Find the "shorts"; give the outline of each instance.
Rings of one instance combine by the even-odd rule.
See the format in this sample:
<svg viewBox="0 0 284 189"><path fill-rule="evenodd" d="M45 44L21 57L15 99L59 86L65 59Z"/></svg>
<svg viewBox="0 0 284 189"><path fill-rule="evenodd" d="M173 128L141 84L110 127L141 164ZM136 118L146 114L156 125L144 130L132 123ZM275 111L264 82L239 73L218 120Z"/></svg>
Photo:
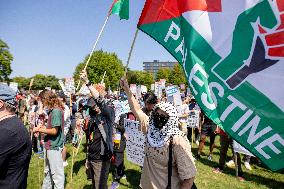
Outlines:
<svg viewBox="0 0 284 189"><path fill-rule="evenodd" d="M214 135L214 131L216 130L217 126L216 124L204 124L201 129L201 135L209 136Z"/></svg>

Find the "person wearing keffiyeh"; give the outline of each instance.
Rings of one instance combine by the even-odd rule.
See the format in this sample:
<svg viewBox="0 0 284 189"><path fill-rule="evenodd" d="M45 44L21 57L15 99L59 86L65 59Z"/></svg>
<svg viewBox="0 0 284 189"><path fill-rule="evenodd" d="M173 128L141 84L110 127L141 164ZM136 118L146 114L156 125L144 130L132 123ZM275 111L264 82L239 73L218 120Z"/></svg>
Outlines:
<svg viewBox="0 0 284 189"><path fill-rule="evenodd" d="M140 106L130 90L126 79L122 77L120 84L128 96L128 100L131 110L140 123L141 130L143 131L146 136L145 152L144 163L140 183L140 187L150 189L167 188L168 182L169 143L171 137L173 139L172 156L172 165L171 188L183 189L192 187L194 179L196 175L196 169L191 151L191 147L187 138L183 132L179 130L178 123L178 116L176 108L171 103L161 102L155 105L152 111L148 116L141 110Z"/></svg>

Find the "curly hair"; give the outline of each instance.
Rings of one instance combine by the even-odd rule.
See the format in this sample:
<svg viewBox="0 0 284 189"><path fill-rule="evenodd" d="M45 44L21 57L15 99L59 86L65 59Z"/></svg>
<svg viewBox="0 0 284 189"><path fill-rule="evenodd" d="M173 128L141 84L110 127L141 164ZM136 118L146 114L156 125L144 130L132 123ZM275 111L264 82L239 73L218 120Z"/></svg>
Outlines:
<svg viewBox="0 0 284 189"><path fill-rule="evenodd" d="M61 101L59 100L58 95L49 90L43 90L39 95L40 98L42 99L43 105L51 109L56 108L64 109L64 107Z"/></svg>

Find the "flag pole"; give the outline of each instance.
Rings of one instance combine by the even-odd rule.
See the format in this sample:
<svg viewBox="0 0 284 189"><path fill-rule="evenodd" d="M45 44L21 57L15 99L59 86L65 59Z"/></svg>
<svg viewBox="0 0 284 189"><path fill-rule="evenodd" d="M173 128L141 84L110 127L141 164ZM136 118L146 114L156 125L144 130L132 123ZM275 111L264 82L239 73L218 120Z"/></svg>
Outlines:
<svg viewBox="0 0 284 189"><path fill-rule="evenodd" d="M109 12L103 25L101 29L94 45L88 59L84 68L83 71L86 71L86 69L92 56L95 49L98 43L99 39L100 39L106 25L110 16L111 12ZM76 90L78 90L80 85L81 80L79 80Z"/></svg>
<svg viewBox="0 0 284 189"><path fill-rule="evenodd" d="M130 61L130 60L134 46L138 33L138 32L139 31L137 27L136 30L133 41L132 42L128 57L126 66L125 67L125 77L127 72L127 71Z"/></svg>

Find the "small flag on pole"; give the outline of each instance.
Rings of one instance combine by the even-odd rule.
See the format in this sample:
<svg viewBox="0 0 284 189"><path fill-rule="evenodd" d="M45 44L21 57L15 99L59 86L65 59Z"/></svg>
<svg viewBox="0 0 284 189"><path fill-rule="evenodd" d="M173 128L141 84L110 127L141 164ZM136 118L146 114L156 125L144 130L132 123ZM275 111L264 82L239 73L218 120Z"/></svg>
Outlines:
<svg viewBox="0 0 284 189"><path fill-rule="evenodd" d="M128 20L129 18L129 0L114 0L113 4L112 5L110 10L110 14L116 14L121 18L119 19L124 19Z"/></svg>

